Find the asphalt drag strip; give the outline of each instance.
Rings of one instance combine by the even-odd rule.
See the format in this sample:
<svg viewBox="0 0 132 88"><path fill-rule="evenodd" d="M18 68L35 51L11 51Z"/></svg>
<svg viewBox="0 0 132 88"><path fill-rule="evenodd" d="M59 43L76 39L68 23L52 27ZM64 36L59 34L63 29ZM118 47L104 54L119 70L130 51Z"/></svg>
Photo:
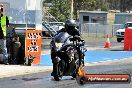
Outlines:
<svg viewBox="0 0 132 88"><path fill-rule="evenodd" d="M0 79L0 88L132 88L132 83L124 84L123 83L121 84L117 83L119 84L113 84L115 83L111 84L110 83L108 84L102 84L104 83L96 84L88 84L81 86L77 84L76 80L73 80L72 77L68 76L67 78L67 76L63 77L61 81L57 82L59 81L54 81L52 76L50 76L51 71L47 71L49 72L43 72L31 74L19 76L11 77ZM95 64L94 62L94 64L90 66L90 65L85 67L85 68L87 72L87 74L128 74L132 75L132 59L123 59L121 60L111 61L107 62L103 62L99 64Z"/></svg>

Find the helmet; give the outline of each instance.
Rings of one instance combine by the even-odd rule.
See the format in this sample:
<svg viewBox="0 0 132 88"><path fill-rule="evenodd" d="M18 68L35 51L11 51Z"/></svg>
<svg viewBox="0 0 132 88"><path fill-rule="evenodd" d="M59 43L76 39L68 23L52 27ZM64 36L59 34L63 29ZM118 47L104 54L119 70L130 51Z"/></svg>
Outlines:
<svg viewBox="0 0 132 88"><path fill-rule="evenodd" d="M65 23L65 28L67 33L73 36L74 36L74 32L78 29L76 29L76 24L75 20L67 20Z"/></svg>

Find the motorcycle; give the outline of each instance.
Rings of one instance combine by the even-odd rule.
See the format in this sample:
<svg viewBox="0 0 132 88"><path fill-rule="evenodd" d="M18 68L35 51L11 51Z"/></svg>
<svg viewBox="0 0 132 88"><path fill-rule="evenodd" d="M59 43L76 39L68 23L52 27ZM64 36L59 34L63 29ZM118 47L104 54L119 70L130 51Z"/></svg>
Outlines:
<svg viewBox="0 0 132 88"><path fill-rule="evenodd" d="M77 72L78 69L80 65L84 65L84 55L85 57L84 53L87 51L85 47L84 46L85 43L84 40L81 39L80 36L72 36L70 35L66 32L60 32L60 33L55 35L53 39L52 37L51 46L51 57L53 65L53 73L52 71L51 76L53 76L56 81L58 81L64 76L73 76L71 77L76 78Z"/></svg>

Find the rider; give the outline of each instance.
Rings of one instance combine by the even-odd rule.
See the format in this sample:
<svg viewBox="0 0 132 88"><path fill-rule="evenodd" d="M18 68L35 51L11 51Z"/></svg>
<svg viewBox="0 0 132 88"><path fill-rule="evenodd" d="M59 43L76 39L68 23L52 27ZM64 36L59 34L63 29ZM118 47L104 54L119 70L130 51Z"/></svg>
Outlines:
<svg viewBox="0 0 132 88"><path fill-rule="evenodd" d="M65 23L65 28L63 28L56 33L59 34L61 32L66 32L70 35L75 36L76 35L80 36L80 34L77 28L76 29L76 24L75 20L74 20L70 19L72 20L67 20Z"/></svg>
<svg viewBox="0 0 132 88"><path fill-rule="evenodd" d="M73 36L77 36L75 35L80 36L80 34L77 28L76 29L76 24L75 20L67 20L65 23L65 28L62 28L62 29L58 31L56 35L60 33L61 32L66 32L70 35ZM58 59L57 58L52 58L52 56L51 57L53 65L53 68L55 68L56 68L57 63ZM56 70L53 69L53 71L54 72ZM53 74L54 73L50 74L53 75ZM54 54L53 56L54 57Z"/></svg>

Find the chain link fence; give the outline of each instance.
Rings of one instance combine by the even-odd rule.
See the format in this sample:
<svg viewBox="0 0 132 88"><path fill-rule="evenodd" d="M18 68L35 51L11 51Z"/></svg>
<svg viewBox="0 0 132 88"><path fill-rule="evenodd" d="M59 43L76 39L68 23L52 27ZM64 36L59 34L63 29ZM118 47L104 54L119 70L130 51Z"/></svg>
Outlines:
<svg viewBox="0 0 132 88"><path fill-rule="evenodd" d="M115 36L116 29L117 30L121 28L123 28L123 25L122 24L118 24L108 25L110 24L105 25L97 23L83 23L85 24L81 24L81 34L86 35L89 37L105 37L106 34L112 35L110 36L113 37Z"/></svg>

